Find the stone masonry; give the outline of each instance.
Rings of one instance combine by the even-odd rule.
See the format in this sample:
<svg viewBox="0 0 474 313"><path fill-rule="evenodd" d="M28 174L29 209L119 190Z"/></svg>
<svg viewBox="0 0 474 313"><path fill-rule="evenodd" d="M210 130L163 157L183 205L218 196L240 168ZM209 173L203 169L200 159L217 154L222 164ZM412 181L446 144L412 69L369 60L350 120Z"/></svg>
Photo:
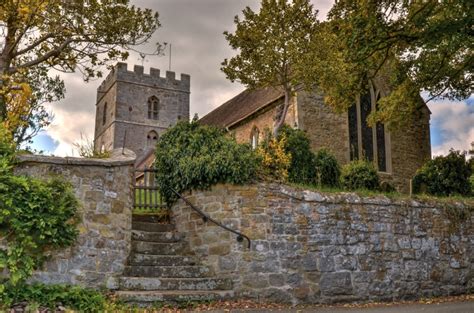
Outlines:
<svg viewBox="0 0 474 313"><path fill-rule="evenodd" d="M235 296L295 303L320 303L379 300L386 301L458 294L472 292L474 287L474 217L472 204L453 204L454 207L411 200L393 200L383 197L362 198L352 193L326 194L279 185L260 184L252 186L217 185L209 191L197 191L187 195L190 201L218 221L249 236L252 240L251 248L247 249L246 242L237 243L234 235L210 223L206 223L183 202L179 201L172 209L173 217L178 231L185 236L193 253L219 277L233 279ZM467 213L464 217L454 218L460 212Z"/></svg>
<svg viewBox="0 0 474 313"><path fill-rule="evenodd" d="M126 150L124 155L121 149L113 152L112 157L108 159L93 159L65 158L25 155L20 156L20 162L15 169L17 175L28 175L44 179L55 176L62 176L72 184L76 196L80 202L80 214L79 234L76 244L72 247L59 251L55 251L51 258L40 271L35 272L33 279L48 284L55 283L76 284L91 287L106 287L113 288L116 281L115 277L120 276L124 270L130 250L131 234L131 210L133 167L135 156L132 151Z"/></svg>
<svg viewBox="0 0 474 313"><path fill-rule="evenodd" d="M110 150L124 147L136 152L138 160L148 149L153 149L158 137L150 143L147 137L151 133L156 133L159 138L166 129L175 124L180 120L189 121L190 75L182 74L178 80L174 72L166 71L166 77L161 77L159 69L151 68L149 74L145 74L143 66L135 65L133 71L127 71L127 63L118 63L98 88L97 93L96 114L94 144L96 150ZM148 100L154 96L158 101L157 119L148 118Z"/></svg>

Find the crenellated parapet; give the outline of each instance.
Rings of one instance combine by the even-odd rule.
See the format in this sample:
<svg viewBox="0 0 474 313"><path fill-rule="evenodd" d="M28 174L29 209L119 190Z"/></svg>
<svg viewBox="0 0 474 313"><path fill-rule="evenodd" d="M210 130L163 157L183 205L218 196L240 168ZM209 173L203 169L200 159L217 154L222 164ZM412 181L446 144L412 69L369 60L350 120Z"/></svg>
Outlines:
<svg viewBox="0 0 474 313"><path fill-rule="evenodd" d="M119 62L113 68L108 75L97 89L97 102L115 82L119 81L154 87L158 87L166 89L175 90L190 93L190 75L186 74L181 74L180 79L176 79L176 74L172 71L166 71L165 77L161 77L161 70L152 67L147 75L144 71L144 67L139 65L134 65L133 71L129 71L127 63Z"/></svg>

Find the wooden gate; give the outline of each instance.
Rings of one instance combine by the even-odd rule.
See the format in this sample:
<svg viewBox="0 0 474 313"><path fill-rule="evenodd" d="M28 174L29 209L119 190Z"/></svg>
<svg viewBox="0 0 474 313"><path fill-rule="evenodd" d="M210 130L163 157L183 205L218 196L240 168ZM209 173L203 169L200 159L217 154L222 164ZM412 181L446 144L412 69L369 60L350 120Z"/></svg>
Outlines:
<svg viewBox="0 0 474 313"><path fill-rule="evenodd" d="M156 183L156 176L157 170L153 168L146 168L141 169L135 169L134 192L134 209L149 211L156 211L165 210L167 207L163 201Z"/></svg>

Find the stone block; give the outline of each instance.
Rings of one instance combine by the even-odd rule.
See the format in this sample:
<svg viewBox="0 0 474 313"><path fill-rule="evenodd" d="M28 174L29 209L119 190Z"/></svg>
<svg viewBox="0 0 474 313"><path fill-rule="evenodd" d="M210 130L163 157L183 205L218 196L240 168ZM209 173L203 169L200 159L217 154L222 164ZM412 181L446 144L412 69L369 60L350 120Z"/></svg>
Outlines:
<svg viewBox="0 0 474 313"><path fill-rule="evenodd" d="M264 274L252 274L250 275L244 275L242 278L242 284L249 287L259 289L269 287L268 276Z"/></svg>
<svg viewBox="0 0 474 313"><path fill-rule="evenodd" d="M278 274L270 274L269 277L269 282L270 286L275 287L280 287L284 285L285 283L285 275L276 273Z"/></svg>
<svg viewBox="0 0 474 313"><path fill-rule="evenodd" d="M218 258L218 265L220 270L225 272L229 271L233 271L236 269L237 265L236 260L231 256L222 256Z"/></svg>
<svg viewBox="0 0 474 313"><path fill-rule="evenodd" d="M303 268L303 270L308 271L314 271L318 270L318 259L319 255L316 253L307 253L302 259L301 264Z"/></svg>
<svg viewBox="0 0 474 313"><path fill-rule="evenodd" d="M349 272L340 272L338 273L324 273L321 277L320 282L320 286L322 294L326 296L347 295L353 295L353 289L351 280L351 276Z"/></svg>
<svg viewBox="0 0 474 313"><path fill-rule="evenodd" d="M230 253L231 249L230 245L226 244L220 244L222 245L213 246L209 246L209 255L220 255L222 256L227 255Z"/></svg>
<svg viewBox="0 0 474 313"><path fill-rule="evenodd" d="M322 272L334 272L336 265L334 261L334 257L323 257L319 258L319 271Z"/></svg>

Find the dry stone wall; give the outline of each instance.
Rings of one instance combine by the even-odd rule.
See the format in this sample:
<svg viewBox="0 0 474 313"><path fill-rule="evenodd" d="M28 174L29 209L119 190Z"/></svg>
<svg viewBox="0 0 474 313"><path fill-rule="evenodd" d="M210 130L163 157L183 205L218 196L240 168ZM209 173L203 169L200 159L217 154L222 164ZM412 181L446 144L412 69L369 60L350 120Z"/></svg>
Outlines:
<svg viewBox="0 0 474 313"><path fill-rule="evenodd" d="M116 277L122 274L130 250L131 234L131 210L133 167L135 156L131 151L125 150L124 155L121 149L113 152L112 158L100 160L89 159L49 157L26 155L20 157L20 162L14 171L19 175L27 175L45 179L55 176L61 176L71 183L81 206L79 214L80 219L78 240L74 246L60 251L55 251L51 258L40 271L35 272L33 280L49 284L56 283L77 284L90 287L103 287L116 288Z"/></svg>
<svg viewBox="0 0 474 313"><path fill-rule="evenodd" d="M354 194L344 194L330 195L283 186L262 184L251 186L218 185L209 191L197 191L188 195L190 201L218 221L251 237L252 244L249 250L244 243L237 243L234 235L210 223L206 223L183 202L178 202L172 209L173 217L179 232L183 233L189 242L192 250L217 276L233 278L236 295L278 301L297 303L318 303L323 302L408 299L465 293L474 290L474 236L472 206L461 204L449 209L440 204L432 204L413 201L391 200L385 197L362 198ZM454 212L465 212L465 216L456 218Z"/></svg>

